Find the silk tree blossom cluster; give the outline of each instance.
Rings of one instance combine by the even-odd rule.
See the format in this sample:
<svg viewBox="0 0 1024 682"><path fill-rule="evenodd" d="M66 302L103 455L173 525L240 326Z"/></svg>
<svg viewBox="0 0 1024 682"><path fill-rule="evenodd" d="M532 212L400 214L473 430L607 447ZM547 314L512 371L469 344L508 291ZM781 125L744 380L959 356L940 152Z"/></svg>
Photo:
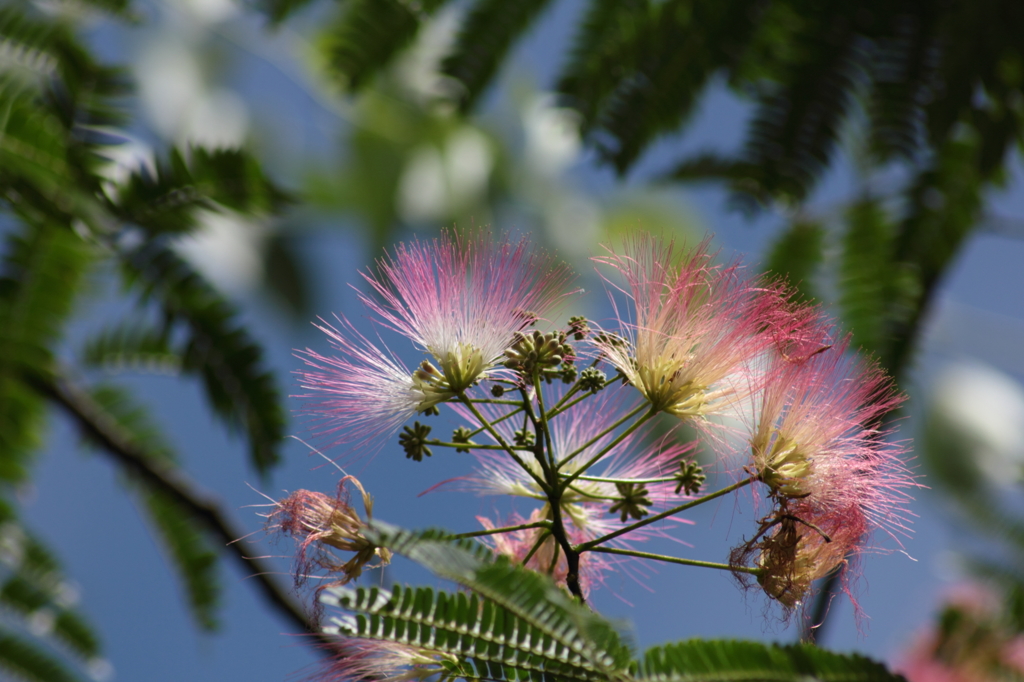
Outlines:
<svg viewBox="0 0 1024 682"><path fill-rule="evenodd" d="M500 555L550 576L581 602L614 570L653 561L731 571L760 588L787 613L803 606L817 579L842 570L845 582L876 529L895 537L907 531L908 491L917 484L903 464L907 444L893 441L882 420L903 400L876 365L856 355L819 309L797 302L784 284L750 276L739 263L717 264L706 242L688 250L643 234L594 260L615 302L615 318L602 325L579 316L555 323L571 292L569 270L521 241L447 233L435 241L401 245L365 278L371 292L360 296L374 322L408 338L426 357L410 370L389 349L359 333L344 317L338 326L320 325L337 354L300 353L307 366L298 374L317 433L331 443L384 446L400 427L397 444L409 461L422 462L441 450L471 453L476 468L431 490L460 490L515 500L513 511L476 517L482 529L455 529L451 537L478 539ZM351 562L315 560L328 581L347 582L370 560L387 561L387 549L367 541L362 520L340 498L300 491L280 503L268 525L297 537L300 572L309 568L310 550L356 553ZM725 562L697 558L685 539L685 511L750 486L765 513ZM705 440L727 485L708 493L703 466L694 459L699 443L680 443L674 429L655 428L668 422L688 425ZM419 650L399 653L409 659L393 680L429 675L439 658ZM641 551L643 541L663 536L679 541L678 556ZM395 653L367 643L352 664L372 667ZM449 407L459 426L440 436L439 408Z"/></svg>

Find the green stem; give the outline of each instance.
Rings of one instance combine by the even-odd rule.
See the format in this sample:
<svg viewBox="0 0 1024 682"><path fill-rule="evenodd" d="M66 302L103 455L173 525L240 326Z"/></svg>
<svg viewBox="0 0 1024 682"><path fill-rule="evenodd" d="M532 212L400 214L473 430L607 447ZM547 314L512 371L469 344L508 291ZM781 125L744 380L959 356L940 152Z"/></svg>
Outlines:
<svg viewBox="0 0 1024 682"><path fill-rule="evenodd" d="M578 380L552 408L553 414L548 416L550 417L555 416L556 411L579 390L580 386Z"/></svg>
<svg viewBox="0 0 1024 682"><path fill-rule="evenodd" d="M446 447L466 449L506 450L503 446L499 445L476 444L471 442L465 443L443 442L439 440L424 441L425 445L440 447ZM531 449L523 447L518 449L529 451Z"/></svg>
<svg viewBox="0 0 1024 682"><path fill-rule="evenodd" d="M642 520L575 547L579 552L589 551L601 544L625 534L678 513L697 506L740 489L759 479L754 477L744 479L722 489Z"/></svg>
<svg viewBox="0 0 1024 682"><path fill-rule="evenodd" d="M515 526L504 527L495 529L478 531L456 534L449 536L450 538L459 539L464 539L525 530L535 528L550 528L551 523L545 520L523 524Z"/></svg>
<svg viewBox="0 0 1024 682"><path fill-rule="evenodd" d="M615 447L656 414L652 409L647 414L640 418L602 449L582 466L573 474L569 475L563 485L568 485L595 464ZM646 405L640 405L562 460L558 465L558 469L565 465L582 452L646 408Z"/></svg>
<svg viewBox="0 0 1024 682"><path fill-rule="evenodd" d="M498 418L490 423L497 424L523 411L523 407L521 405L519 408L508 413ZM486 426L482 426L471 432L468 437L471 438L488 429ZM519 404L519 401L514 401L518 404Z"/></svg>
<svg viewBox="0 0 1024 682"><path fill-rule="evenodd" d="M677 482L681 479L677 476L657 478L641 479L630 479L614 478L581 475L574 477L578 480L583 481L609 483L616 484L620 483L627 484L650 484L670 482Z"/></svg>
<svg viewBox="0 0 1024 682"><path fill-rule="evenodd" d="M463 395L459 395L459 399L467 407L490 434L525 472L530 475L546 494L550 492L547 483L530 468L526 464L516 453L512 446L510 446L487 419L480 413L472 402Z"/></svg>
<svg viewBox="0 0 1024 682"><path fill-rule="evenodd" d="M589 499L597 500L616 501L620 501L620 497L596 495L585 491L570 485L567 489L571 490L576 493Z"/></svg>
<svg viewBox="0 0 1024 682"><path fill-rule="evenodd" d="M594 395L594 393L589 392L575 399L570 403L562 405L564 399L558 403L552 410L551 414L547 415L547 418L550 419L564 412L588 397ZM611 379L604 382L604 387L606 388L613 383L621 379L624 376L620 373Z"/></svg>
<svg viewBox="0 0 1024 682"><path fill-rule="evenodd" d="M761 575L765 570L761 568L742 566L733 566L726 564L696 560L686 559L651 553L607 547L599 547L588 550L596 552L643 558L684 565L694 566L746 573L753 575Z"/></svg>
<svg viewBox="0 0 1024 682"><path fill-rule="evenodd" d="M551 535L550 528L544 532L539 533L537 539L523 560L521 565L526 566L530 560L539 549L543 543Z"/></svg>
<svg viewBox="0 0 1024 682"><path fill-rule="evenodd" d="M557 465L555 461L555 455L544 403L543 394L539 377L534 376L534 388L538 403L539 415L539 423L545 439L548 458L551 472L557 472ZM552 480L550 485L555 486L558 481Z"/></svg>
<svg viewBox="0 0 1024 682"><path fill-rule="evenodd" d="M474 403L480 404L481 403L487 404L508 405L521 405L521 401L517 400L501 399L469 399Z"/></svg>

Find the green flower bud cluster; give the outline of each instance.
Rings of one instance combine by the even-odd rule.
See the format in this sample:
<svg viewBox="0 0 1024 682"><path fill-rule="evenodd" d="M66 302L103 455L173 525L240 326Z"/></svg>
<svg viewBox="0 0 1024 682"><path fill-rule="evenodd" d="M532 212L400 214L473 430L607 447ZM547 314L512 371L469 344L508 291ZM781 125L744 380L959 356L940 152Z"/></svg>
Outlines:
<svg viewBox="0 0 1024 682"><path fill-rule="evenodd" d="M680 470L675 476L677 483L675 493L678 494L683 490L687 494L695 494L699 492L706 479L701 466L692 461L680 461Z"/></svg>
<svg viewBox="0 0 1024 682"><path fill-rule="evenodd" d="M405 453L407 458L418 462L422 461L424 454L428 457L432 456L432 452L426 445L427 438L431 431L431 427L422 424L417 420L412 427L405 426L402 433L399 438L399 443L402 447Z"/></svg>
<svg viewBox="0 0 1024 682"><path fill-rule="evenodd" d="M583 316L573 316L569 318L569 326L568 333L573 335L573 338L577 341L583 340L590 331L587 319Z"/></svg>
<svg viewBox="0 0 1024 682"><path fill-rule="evenodd" d="M616 488L621 498L610 507L609 513L619 513L621 522L625 523L629 517L638 520L648 515L647 507L652 505L646 485L633 483L616 483Z"/></svg>
<svg viewBox="0 0 1024 682"><path fill-rule="evenodd" d="M566 343L566 334L562 332L553 332L545 334L536 330L529 334L517 332L511 347L505 351L505 366L525 376L534 376L542 371L555 369L565 361L573 357L573 348Z"/></svg>
<svg viewBox="0 0 1024 682"><path fill-rule="evenodd" d="M460 426L453 431L452 440L453 443L461 444L472 445L471 438L473 432L468 427ZM455 449L457 453L468 453L471 449L468 447L459 447Z"/></svg>
<svg viewBox="0 0 1024 682"><path fill-rule="evenodd" d="M519 446L526 447L532 447L535 443L535 436L533 432L525 429L514 431L514 443Z"/></svg>
<svg viewBox="0 0 1024 682"><path fill-rule="evenodd" d="M579 382L581 388L592 393L595 393L605 388L606 378L606 374L602 371L596 368L589 368L584 370L580 374Z"/></svg>

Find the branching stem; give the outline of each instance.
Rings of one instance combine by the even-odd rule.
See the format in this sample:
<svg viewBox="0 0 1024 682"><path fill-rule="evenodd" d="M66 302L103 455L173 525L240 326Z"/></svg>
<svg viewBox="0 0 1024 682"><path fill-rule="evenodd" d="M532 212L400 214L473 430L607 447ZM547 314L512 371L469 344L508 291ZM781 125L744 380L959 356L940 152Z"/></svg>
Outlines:
<svg viewBox="0 0 1024 682"><path fill-rule="evenodd" d="M655 412L649 409L646 414L635 422L596 454L574 473L569 475L561 484L566 487L605 456L615 447L633 433L643 424L654 416ZM646 405L641 405L636 408L605 429L585 444L559 462L558 467L561 468L579 454L607 435L643 410L648 409Z"/></svg>
<svg viewBox="0 0 1024 682"><path fill-rule="evenodd" d="M249 556L240 540L249 534L234 525L216 502L201 492L178 470L166 466L132 439L88 392L65 377L46 378L36 375L26 378L38 391L66 412L78 425L82 432L131 475L141 478L154 490L158 490L189 511L236 561L253 585L257 586L264 599L289 620L298 631L308 635L313 628L306 615L284 587L274 578L275 569L257 557ZM317 651L327 656L335 655L336 640L316 632L309 640Z"/></svg>
<svg viewBox="0 0 1024 682"><path fill-rule="evenodd" d="M706 495L642 520L590 541L578 545L575 549L580 552L589 551L608 541L678 513L697 506L740 489L756 481L757 477L749 477L741 480L716 492Z"/></svg>
<svg viewBox="0 0 1024 682"><path fill-rule="evenodd" d="M475 417L488 432L502 447L522 469L530 475L545 493L549 493L549 488L547 482L541 477L536 474L522 459L493 426L479 411L473 403L464 394L459 396L460 401L472 412ZM515 412L503 417L504 419Z"/></svg>

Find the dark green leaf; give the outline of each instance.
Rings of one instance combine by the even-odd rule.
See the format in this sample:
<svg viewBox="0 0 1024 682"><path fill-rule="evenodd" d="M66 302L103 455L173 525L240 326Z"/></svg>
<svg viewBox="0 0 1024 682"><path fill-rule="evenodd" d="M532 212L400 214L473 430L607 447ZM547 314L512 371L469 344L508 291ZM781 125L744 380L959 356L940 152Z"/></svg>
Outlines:
<svg viewBox="0 0 1024 682"><path fill-rule="evenodd" d="M309 4L311 0L260 0L255 3L258 8L267 15L272 24L276 25L282 22L295 12L300 10Z"/></svg>
<svg viewBox="0 0 1024 682"><path fill-rule="evenodd" d="M778 238L769 255L766 272L783 278L796 289L802 299L811 301L817 298L813 282L816 273L823 260L824 230L820 224L797 220Z"/></svg>
<svg viewBox="0 0 1024 682"><path fill-rule="evenodd" d="M186 155L176 149L171 152L169 162L160 164L154 174L144 169L135 172L113 192L113 210L122 220L141 226L151 235L166 233L182 233L191 231L197 224L197 208L216 209L219 205L245 214L273 213L281 209L287 200L286 195L265 177L257 161L243 150L194 148Z"/></svg>
<svg viewBox="0 0 1024 682"><path fill-rule="evenodd" d="M517 2L508 2L504 0L476 0L461 27L451 54L447 56L442 65L442 71L460 82L464 88L460 103L463 112L471 110L477 102L496 73L515 41L522 37L547 6L550 0L521 0Z"/></svg>
<svg viewBox="0 0 1024 682"><path fill-rule="evenodd" d="M375 75L392 61L402 49L409 45L416 36L423 22L434 12L445 4L447 0L427 0L417 3L404 2L400 0L349 0L335 24L327 30L326 48L330 65L343 79L346 88L356 91L369 84Z"/></svg>
<svg viewBox="0 0 1024 682"><path fill-rule="evenodd" d="M916 16L904 15L892 23L892 34L879 37L871 63L872 89L869 96L871 149L883 161L897 156L912 160L925 142L925 119L924 102L935 98L939 86L936 61L934 55L940 46L935 24L941 16L942 5L935 3L920 3L916 8Z"/></svg>
<svg viewBox="0 0 1024 682"><path fill-rule="evenodd" d="M596 669L608 671L626 669L631 659L631 651L611 625L592 612L576 603L547 577L509 562L503 557L494 557L490 550L479 543L446 539L441 531L408 532L374 521L376 542L419 563L439 576L453 581L475 592L540 630L545 635L560 643Z"/></svg>
<svg viewBox="0 0 1024 682"><path fill-rule="evenodd" d="M99 643L91 629L82 618L59 603L60 595L55 591L60 589L60 578L52 573L42 573L24 570L6 581L0 589L0 602L5 608L22 616L30 618L35 614L40 614L53 619L52 637L86 660L99 655Z"/></svg>
<svg viewBox="0 0 1024 682"><path fill-rule="evenodd" d="M751 178L758 186L758 193L795 201L803 200L830 162L839 138L841 127L856 90L864 80L864 62L869 56L855 30L855 6L840 4L811 4L804 14L807 29L797 38L799 59L787 68L781 83L767 88L761 96L748 130L744 158L756 171Z"/></svg>
<svg viewBox="0 0 1024 682"><path fill-rule="evenodd" d="M278 231L268 241L265 252L265 280L267 287L285 302L289 310L295 317L306 319L313 304L312 295L312 286L310 274L297 247L296 235Z"/></svg>
<svg viewBox="0 0 1024 682"><path fill-rule="evenodd" d="M45 224L26 228L21 232L12 232L7 238L0 280L0 479L17 482L24 474L25 457L38 443L43 413L39 397L23 383L24 373L47 373L50 369L53 347L60 339L65 321L70 312L74 298L80 291L82 278L94 254L77 235L68 230Z"/></svg>
<svg viewBox="0 0 1024 682"><path fill-rule="evenodd" d="M654 647L645 652L639 667L638 680L658 680L662 682L785 682L906 682L902 676L889 672L883 665L861 656L837 654L807 644L785 646L769 645L753 642L717 640L692 640L685 642Z"/></svg>
<svg viewBox="0 0 1024 682"><path fill-rule="evenodd" d="M277 449L282 440L285 419L278 391L272 375L263 365L262 351L237 319L234 309L178 256L168 249L155 244L147 244L125 255L124 264L130 282L137 282L145 300L157 300L169 321L186 327L188 338L182 357L184 371L197 373L203 380L207 395L217 414L231 426L243 429L248 436L252 463L263 474L278 461Z"/></svg>
<svg viewBox="0 0 1024 682"><path fill-rule="evenodd" d="M85 679L76 675L66 668L54 654L43 650L13 634L0 629L0 668L5 670L17 678L31 682L78 682Z"/></svg>
<svg viewBox="0 0 1024 682"><path fill-rule="evenodd" d="M626 71L598 117L598 126L589 133L601 153L621 172L625 172L653 140L682 124L691 114L708 80L720 69L727 68L734 63L756 26L756 3L751 0L670 0L652 6L648 27L638 36L639 40L625 49L633 54L623 55L623 63L636 65L632 71Z"/></svg>
<svg viewBox="0 0 1024 682"><path fill-rule="evenodd" d="M204 534L199 521L168 497L155 491L141 491L143 500L150 519L158 531L175 565L188 595L190 608L198 625L209 632L218 628L216 612L220 604L221 591L217 567L217 555Z"/></svg>
<svg viewBox="0 0 1024 682"><path fill-rule="evenodd" d="M136 371L166 373L174 373L180 370L181 358L170 346L167 330L155 328L144 323L126 322L103 330L97 335L87 341L83 349L82 358L86 365L102 367L109 371L118 371L128 369Z"/></svg>
<svg viewBox="0 0 1024 682"><path fill-rule="evenodd" d="M885 354L890 340L890 309L895 303L893 298L898 283L896 279L901 265L894 261L892 221L877 200L865 198L850 207L847 214L848 228L844 238L839 283L844 325L854 336L855 342L861 347L877 355Z"/></svg>
<svg viewBox="0 0 1024 682"><path fill-rule="evenodd" d="M620 83L636 68L636 46L642 43L644 36L643 32L649 28L649 17L653 10L649 0L592 0L572 45L569 60L562 72L557 89L566 98L566 103L581 113L583 132L588 132L596 123L599 112L605 107L606 101L616 90Z"/></svg>
<svg viewBox="0 0 1024 682"><path fill-rule="evenodd" d="M890 317L893 321L892 348L882 359L888 369L896 375L908 362L916 328L937 283L965 239L976 225L980 214L985 177L981 175L978 160L979 150L977 136L966 130L960 137L943 145L932 162L919 173L910 187L906 215L898 226L894 246L894 257L913 277L914 290L900 299L903 308L892 312Z"/></svg>

